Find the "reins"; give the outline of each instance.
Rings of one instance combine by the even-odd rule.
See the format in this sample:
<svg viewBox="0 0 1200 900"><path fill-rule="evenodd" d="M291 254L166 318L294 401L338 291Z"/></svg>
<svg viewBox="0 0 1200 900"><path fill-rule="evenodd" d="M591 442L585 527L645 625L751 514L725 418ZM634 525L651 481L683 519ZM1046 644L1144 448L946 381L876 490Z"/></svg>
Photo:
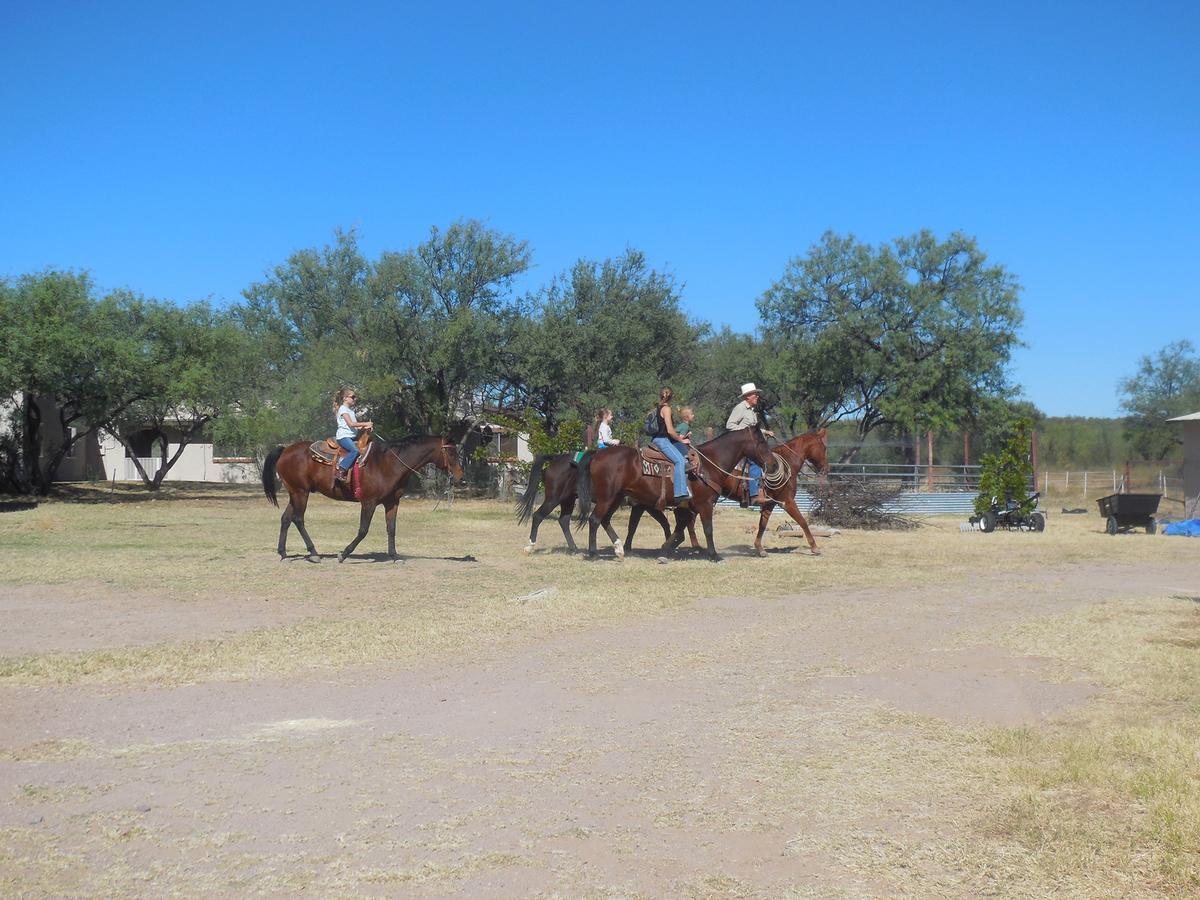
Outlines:
<svg viewBox="0 0 1200 900"><path fill-rule="evenodd" d="M373 437L384 442L386 450L392 454L396 458L398 462L412 473L417 473L419 469L413 467L404 461L397 450L391 446L385 437L372 431ZM446 450L456 446L452 444L440 444L437 449ZM431 459L421 465L428 465L432 461Z"/></svg>
<svg viewBox="0 0 1200 900"><path fill-rule="evenodd" d="M750 481L748 476L741 475L733 471L727 471L708 457L697 447L693 446L692 448L700 459L707 463L721 473L726 477L731 477L738 480L745 481Z"/></svg>

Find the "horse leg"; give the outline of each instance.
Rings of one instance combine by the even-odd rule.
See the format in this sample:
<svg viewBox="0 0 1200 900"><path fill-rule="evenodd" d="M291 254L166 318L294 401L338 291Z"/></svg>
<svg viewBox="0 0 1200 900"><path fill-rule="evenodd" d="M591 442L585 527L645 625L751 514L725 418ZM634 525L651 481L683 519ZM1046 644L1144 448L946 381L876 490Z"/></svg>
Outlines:
<svg viewBox="0 0 1200 900"><path fill-rule="evenodd" d="M623 559L625 555L625 549L619 537L611 526L610 522L618 507L615 503L603 519L601 523L613 545L615 554L618 559Z"/></svg>
<svg viewBox="0 0 1200 900"><path fill-rule="evenodd" d="M696 534L695 527L695 517L693 514L687 521L686 527L687 533L690 539L692 549L699 550L701 546Z"/></svg>
<svg viewBox="0 0 1200 900"><path fill-rule="evenodd" d="M573 515L576 500L575 497L570 497L561 504L558 520L565 539L568 545L569 551L572 554L576 553L578 549L571 534L570 527L570 520Z"/></svg>
<svg viewBox="0 0 1200 900"><path fill-rule="evenodd" d="M612 534L612 528L608 527L608 518L612 517L613 511L617 509L617 504L608 504L603 500L592 507L592 515L588 516L588 558L594 558L596 553L596 532L600 527L600 522L604 523L605 531ZM616 541L617 535L613 535L613 540ZM624 547L621 552L624 553Z"/></svg>
<svg viewBox="0 0 1200 900"><path fill-rule="evenodd" d="M760 511L760 519L757 534L755 540L755 548L757 553L761 558L767 555L762 543L762 538L767 527L770 516L776 505L774 501L769 501L763 504Z"/></svg>
<svg viewBox="0 0 1200 900"><path fill-rule="evenodd" d="M793 497L784 502L784 508L789 514L801 527L813 555L820 555L820 551L817 546L806 519L797 506Z"/></svg>
<svg viewBox="0 0 1200 900"><path fill-rule="evenodd" d="M662 547L660 552L664 553L672 553L681 545L684 538L685 530L685 524L684 513L677 509L675 512L676 525L668 540Z"/></svg>
<svg viewBox="0 0 1200 900"><path fill-rule="evenodd" d="M290 499L281 516L281 525L277 548L281 560L286 558L286 550L287 532L293 520L294 512L293 501Z"/></svg>
<svg viewBox="0 0 1200 900"><path fill-rule="evenodd" d="M670 530L665 518L660 511L637 505L632 508L626 538L624 542L624 551L627 553L631 551L633 538L643 513L648 512L657 520L664 530L664 545L670 536Z"/></svg>
<svg viewBox="0 0 1200 900"><path fill-rule="evenodd" d="M597 552L596 543L596 532L599 524L594 512L589 516L588 523L588 545L587 558L591 559L595 557Z"/></svg>
<svg viewBox="0 0 1200 900"><path fill-rule="evenodd" d="M318 556L317 551L305 527L304 516L309 495L305 493L293 493L289 491L289 502L281 518L281 529L278 550L282 559L286 557L286 538L289 525L294 523L306 546L308 556L313 557Z"/></svg>
<svg viewBox="0 0 1200 900"><path fill-rule="evenodd" d="M529 542L523 550L527 553L532 553L536 550L537 533L542 520L547 517L555 506L554 499L548 495L539 508L533 514Z"/></svg>
<svg viewBox="0 0 1200 900"><path fill-rule="evenodd" d="M385 517L387 530L388 544L388 552L389 556L393 561L398 559L398 555L396 551L395 542L396 517L398 509L398 496L393 496L385 506Z"/></svg>
<svg viewBox="0 0 1200 900"><path fill-rule="evenodd" d="M720 558L716 551L713 532L712 511L710 508L706 517L702 512L701 514L702 522L707 544L708 554L711 561L715 562L719 562Z"/></svg>
<svg viewBox="0 0 1200 900"><path fill-rule="evenodd" d="M363 501L361 508L359 530L356 536L351 542L338 556L339 563L344 562L358 545L366 537L375 509L376 501L368 502Z"/></svg>

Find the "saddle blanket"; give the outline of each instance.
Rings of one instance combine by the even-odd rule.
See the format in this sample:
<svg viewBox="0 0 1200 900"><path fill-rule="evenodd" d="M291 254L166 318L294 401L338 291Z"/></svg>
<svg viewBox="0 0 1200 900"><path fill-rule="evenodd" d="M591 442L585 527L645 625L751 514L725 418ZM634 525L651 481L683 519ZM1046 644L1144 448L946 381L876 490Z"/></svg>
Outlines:
<svg viewBox="0 0 1200 900"><path fill-rule="evenodd" d="M660 451L652 447L640 449L639 459L643 476L654 477L673 478L674 464ZM687 467L688 472L697 472L699 468L699 460L694 448L688 448Z"/></svg>

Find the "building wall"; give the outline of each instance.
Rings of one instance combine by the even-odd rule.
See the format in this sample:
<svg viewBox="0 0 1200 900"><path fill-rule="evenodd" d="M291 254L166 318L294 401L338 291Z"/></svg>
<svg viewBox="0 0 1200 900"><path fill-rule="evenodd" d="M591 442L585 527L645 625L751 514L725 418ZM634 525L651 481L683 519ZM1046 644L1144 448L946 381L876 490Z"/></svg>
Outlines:
<svg viewBox="0 0 1200 900"><path fill-rule="evenodd" d="M77 444L75 454L64 461L59 471L58 481L79 481L93 478L105 481L140 481L140 476L132 460L127 457L125 448L115 436L101 428ZM191 443L185 447L180 457L166 475L164 482L182 482L253 483L257 478L257 466L254 460L225 460L213 457L213 446L209 443ZM160 452L156 445L154 456L142 464L148 467L147 474L153 476ZM168 430L168 459L178 449L179 441L171 441L172 434Z"/></svg>
<svg viewBox="0 0 1200 900"><path fill-rule="evenodd" d="M1200 421L1185 421L1181 423L1183 428L1184 454L1183 473L1184 491L1186 499L1193 500L1200 494Z"/></svg>

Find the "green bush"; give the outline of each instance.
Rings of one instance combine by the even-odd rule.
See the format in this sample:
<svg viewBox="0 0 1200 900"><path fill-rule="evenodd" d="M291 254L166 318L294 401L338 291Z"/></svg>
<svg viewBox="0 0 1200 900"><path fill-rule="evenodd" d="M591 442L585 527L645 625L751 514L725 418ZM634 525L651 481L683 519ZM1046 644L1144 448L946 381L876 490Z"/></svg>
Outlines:
<svg viewBox="0 0 1200 900"><path fill-rule="evenodd" d="M980 492L973 503L977 515L982 515L990 509L993 496L1002 504L1009 498L1020 502L1022 513L1027 515L1032 512L1034 504L1029 495L1029 487L1032 477L1032 466L1030 454L1032 422L1028 419L1021 419L1014 422L1013 431L999 454L988 454L983 457L981 467Z"/></svg>

